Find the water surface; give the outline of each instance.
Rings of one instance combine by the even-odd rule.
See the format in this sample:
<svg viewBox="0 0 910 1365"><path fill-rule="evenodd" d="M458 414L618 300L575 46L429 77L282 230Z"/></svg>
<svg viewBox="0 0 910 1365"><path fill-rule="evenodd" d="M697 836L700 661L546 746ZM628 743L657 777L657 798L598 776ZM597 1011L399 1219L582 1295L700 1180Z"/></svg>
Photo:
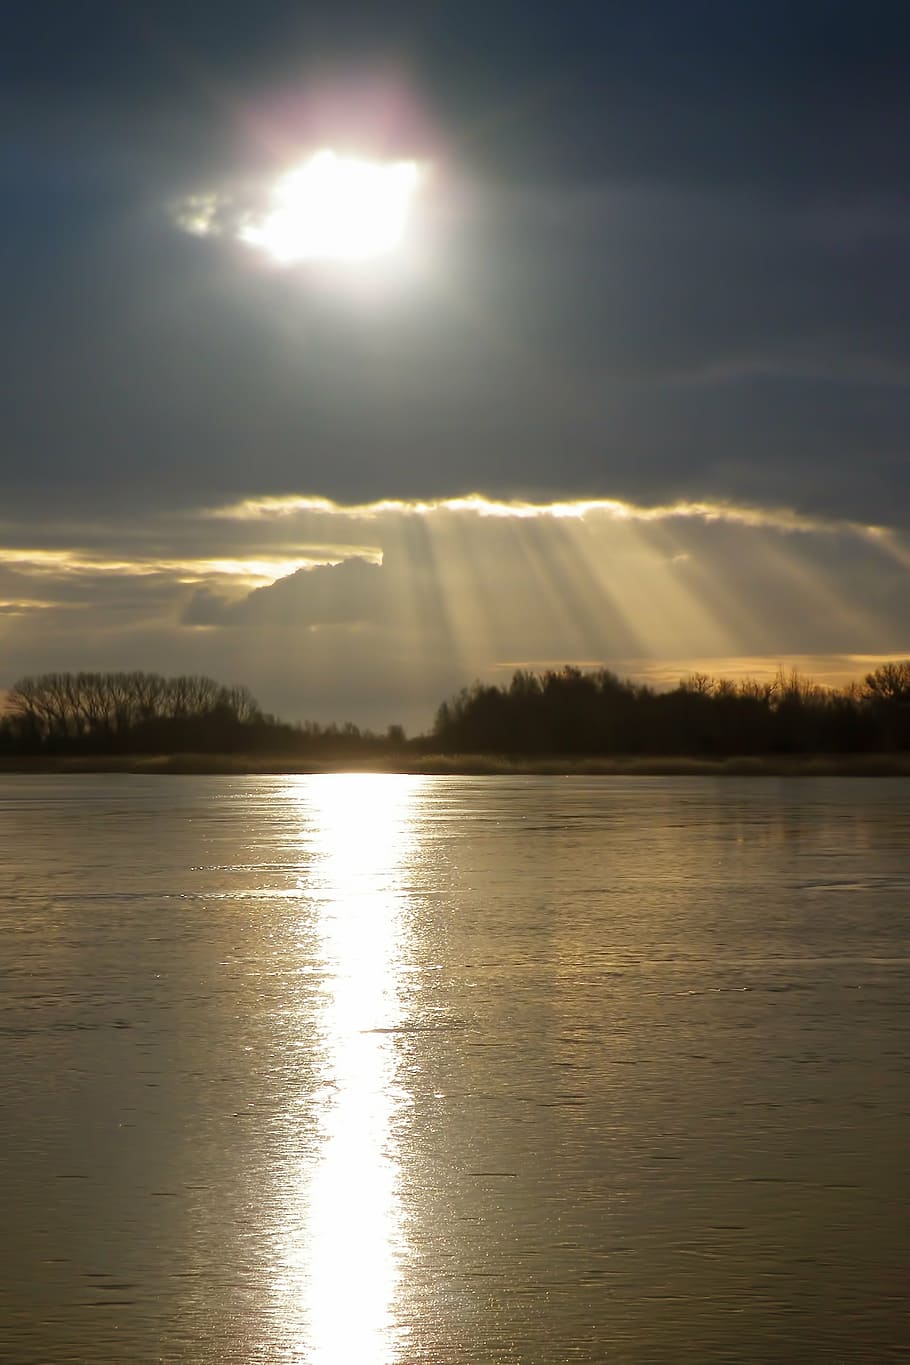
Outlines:
<svg viewBox="0 0 910 1365"><path fill-rule="evenodd" d="M559 1365L563 1362L891 1361L909 1356L910 782L840 779L311 777L189 778L96 775L0 778L0 1209L0 1358L14 1362L312 1362L318 1365Z"/></svg>

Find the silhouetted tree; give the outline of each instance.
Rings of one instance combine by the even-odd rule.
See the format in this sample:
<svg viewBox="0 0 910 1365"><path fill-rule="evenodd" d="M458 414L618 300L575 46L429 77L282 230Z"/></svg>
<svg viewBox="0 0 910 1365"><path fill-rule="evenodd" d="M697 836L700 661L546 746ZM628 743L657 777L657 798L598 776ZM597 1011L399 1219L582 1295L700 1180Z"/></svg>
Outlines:
<svg viewBox="0 0 910 1365"><path fill-rule="evenodd" d="M22 747L58 751L203 747L232 746L242 733L261 724L261 714L254 698L245 687L224 687L206 676L188 675L170 679L142 672L82 673L49 673L19 679L6 696L7 726L20 740Z"/></svg>
<svg viewBox="0 0 910 1365"><path fill-rule="evenodd" d="M439 705L432 737L446 751L571 754L684 754L716 757L751 754L851 753L910 747L910 665L886 665L868 676L862 688L852 684L841 691L825 688L795 672L780 671L773 681L715 679L705 674L692 674L671 691L662 693L620 679L604 669L586 672L571 666L537 675L521 669L504 688L477 682Z"/></svg>
<svg viewBox="0 0 910 1365"><path fill-rule="evenodd" d="M910 749L910 660L883 664L865 677L862 692L873 715L878 729L880 747L887 749Z"/></svg>

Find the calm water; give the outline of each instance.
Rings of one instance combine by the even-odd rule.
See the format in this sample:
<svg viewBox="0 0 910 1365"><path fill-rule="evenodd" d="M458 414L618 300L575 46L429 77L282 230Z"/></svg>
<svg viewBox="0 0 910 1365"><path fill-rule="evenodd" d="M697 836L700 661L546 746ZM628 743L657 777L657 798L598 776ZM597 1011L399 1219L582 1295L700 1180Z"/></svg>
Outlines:
<svg viewBox="0 0 910 1365"><path fill-rule="evenodd" d="M560 1365L564 1362L880 1362L910 1357L910 781L328 777L234 779L94 776L0 779L0 1359L12 1362L311 1362L315 1365Z"/></svg>

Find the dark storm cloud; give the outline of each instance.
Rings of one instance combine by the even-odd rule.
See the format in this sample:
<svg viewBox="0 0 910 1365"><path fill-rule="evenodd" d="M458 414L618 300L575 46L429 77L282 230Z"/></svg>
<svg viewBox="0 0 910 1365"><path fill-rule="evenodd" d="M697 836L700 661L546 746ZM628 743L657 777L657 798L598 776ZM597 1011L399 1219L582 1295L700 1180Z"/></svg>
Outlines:
<svg viewBox="0 0 910 1365"><path fill-rule="evenodd" d="M6 514L37 525L54 506L103 518L294 489L344 498L431 496L477 489L501 495L608 495L658 501L677 496L746 498L887 522L907 520L905 436L910 415L908 317L907 16L901 4L601 4L433 3L209 5L90 3L20 6L5 32L8 215L0 271L9 322L0 466ZM431 276L369 304L317 285L305 274L260 271L237 243L193 240L175 230L171 209L179 196L263 172L286 146L268 118L297 91L376 70L409 90L408 109L389 137L414 136L450 176L434 224L438 256Z"/></svg>
<svg viewBox="0 0 910 1365"><path fill-rule="evenodd" d="M446 292L410 294L371 311L250 270L238 247L180 237L162 215L82 244L77 269L53 285L19 276L10 289L22 302L6 373L7 493L23 505L39 479L36 512L60 489L66 501L129 505L132 496L172 506L258 492L313 491L343 498L438 495L477 488L496 493L611 495L656 500L675 495L745 497L885 520L896 514L893 487L902 480L910 405L906 236L902 213L843 224L835 236L830 215L751 206L739 216L714 197L610 194L550 199L491 191L470 248L453 260Z"/></svg>
<svg viewBox="0 0 910 1365"><path fill-rule="evenodd" d="M609 4L569 0L559 6L500 0L493 6L483 0L376 0L368 6L337 0L330 4L285 1L185 5L181 0L85 0L76 7L36 0L5 17L4 56L8 84L40 101L115 112L133 124L135 111L162 108L223 130L226 113L267 84L286 84L320 71L349 69L352 64L396 60L434 100L459 141L488 162L502 157L536 175L549 163L578 173L691 179L695 174L726 179L890 183L905 172L900 133L908 128L905 96L908 18L901 0L798 0L737 0L640 0Z"/></svg>

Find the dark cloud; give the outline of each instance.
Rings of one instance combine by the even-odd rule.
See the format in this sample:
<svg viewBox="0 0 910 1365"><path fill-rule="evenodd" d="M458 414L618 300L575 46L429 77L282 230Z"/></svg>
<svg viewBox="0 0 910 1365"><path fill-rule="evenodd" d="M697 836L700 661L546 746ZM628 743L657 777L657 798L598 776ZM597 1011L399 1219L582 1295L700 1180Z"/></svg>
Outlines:
<svg viewBox="0 0 910 1365"><path fill-rule="evenodd" d="M230 2L190 5L168 0L86 0L75 8L40 0L7 15L4 46L7 86L20 95L121 111L161 109L210 125L214 137L228 115L262 91L369 64L395 62L424 94L430 91L443 119L474 157L531 173L565 166L571 174L691 179L694 174L725 180L886 184L905 173L901 133L907 130L905 94L908 17L901 0L811 0L729 4L721 0L630 0L608 5L585 0L530 7L521 0L428 3L424 0L375 0L369 7L346 0L328 4L273 0L258 7Z"/></svg>
<svg viewBox="0 0 910 1365"><path fill-rule="evenodd" d="M495 497L729 500L907 528L910 488L905 436L910 424L910 103L905 88L910 16L895 0L746 4L669 0L529 6L516 0L244 5L95 0L69 7L40 0L5 17L0 149L6 193L0 272L7 324L0 394L0 547L60 549L83 557L62 576L1 564L0 595L10 660L72 664L92 650L149 667L149 651L231 665L241 641L293 629L330 695L345 659L391 697L424 648L436 651L432 683L515 657L636 657L636 634L601 575L593 581L558 531L501 529L493 567L489 539L453 528L445 548L413 517L382 545L368 519L240 524L191 514L245 498L308 492L348 502L444 497L476 490ZM333 131L390 155L422 155L436 164L425 198L426 250L395 276L354 285L337 274L269 268L229 235L195 239L176 225L185 195L220 193L244 203L264 194L275 171ZM851 553L852 589L837 560L818 551L807 579L790 542L771 540L747 563L720 534L690 545L683 525L664 548L677 586L727 622L753 604L742 650L849 652L891 648L907 563ZM180 563L260 556L291 565L321 558L337 563L307 570L251 594L229 572ZM443 646L459 596L498 645L462 659ZM256 665L275 699L293 702L277 648ZM103 569L91 557L139 564L138 569ZM482 606L487 576L505 586Z"/></svg>
<svg viewBox="0 0 910 1365"><path fill-rule="evenodd" d="M182 619L189 625L243 626L247 624L270 625L300 629L312 626L339 625L358 625L383 619L391 606L387 584L389 577L378 565L356 557L335 565L326 565L298 571L267 587L257 589L238 601L228 599L209 589L199 589L187 605ZM414 565L418 573L422 566Z"/></svg>
<svg viewBox="0 0 910 1365"><path fill-rule="evenodd" d="M180 235L163 209L119 218L71 243L45 244L49 271L18 271L9 291L14 310L4 409L6 493L16 506L42 511L46 498L128 508L131 497L173 507L255 493L305 491L346 499L445 495L476 489L497 494L746 497L883 520L895 516L894 488L904 480L904 437L910 416L907 217L894 206L783 206L713 195L628 191L510 193L488 186L468 223L450 230L447 253L431 275L371 301L256 267L241 246Z"/></svg>

